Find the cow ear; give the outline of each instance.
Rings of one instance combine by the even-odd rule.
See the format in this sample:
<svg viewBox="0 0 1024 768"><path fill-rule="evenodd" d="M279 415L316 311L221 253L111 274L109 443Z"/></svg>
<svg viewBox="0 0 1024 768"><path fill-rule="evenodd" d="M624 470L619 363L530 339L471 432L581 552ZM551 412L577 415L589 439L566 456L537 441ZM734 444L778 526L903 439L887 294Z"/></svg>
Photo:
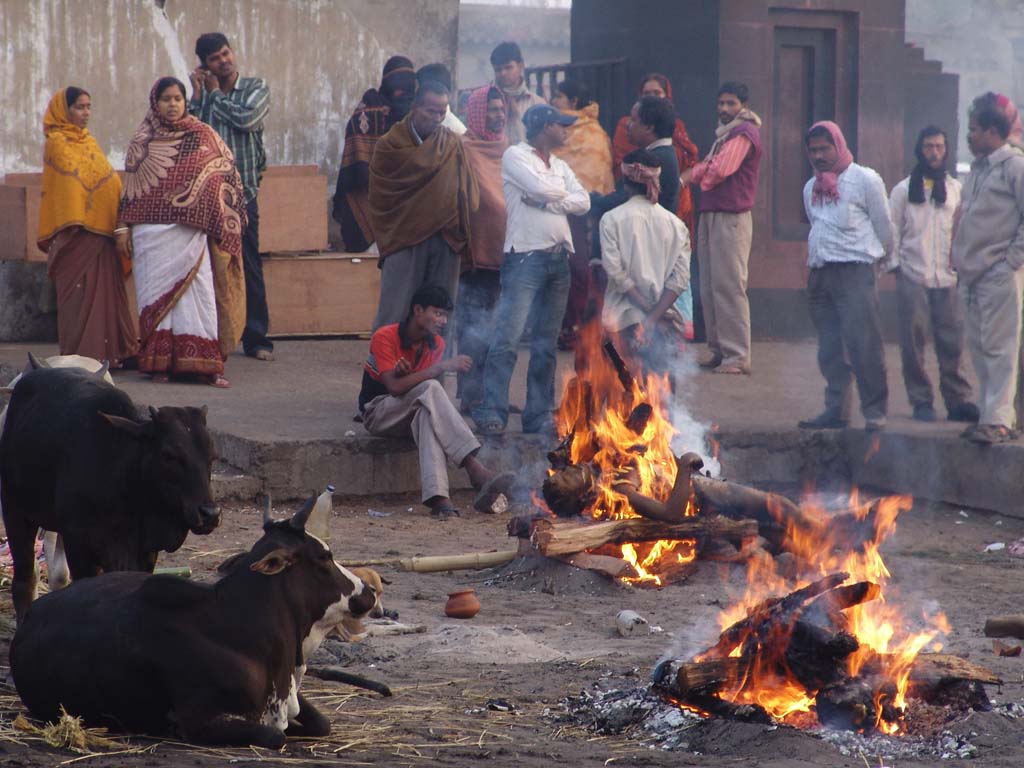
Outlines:
<svg viewBox="0 0 1024 768"><path fill-rule="evenodd" d="M280 573L292 564L292 558L289 551L283 548L275 550L249 566L251 570L265 575L270 576Z"/></svg>
<svg viewBox="0 0 1024 768"><path fill-rule="evenodd" d="M137 438L143 437L147 432L147 427L145 423L140 423L128 418L110 414L99 412L102 417L115 428Z"/></svg>

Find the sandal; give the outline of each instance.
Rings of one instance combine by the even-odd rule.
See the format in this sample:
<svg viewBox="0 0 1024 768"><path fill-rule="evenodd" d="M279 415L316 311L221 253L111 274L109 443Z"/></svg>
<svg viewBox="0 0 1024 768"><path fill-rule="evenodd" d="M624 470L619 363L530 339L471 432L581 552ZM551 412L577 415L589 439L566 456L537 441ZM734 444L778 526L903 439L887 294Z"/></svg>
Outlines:
<svg viewBox="0 0 1024 768"><path fill-rule="evenodd" d="M155 373L151 375L151 381L154 383L167 383L171 380L169 374L165 373Z"/></svg>
<svg viewBox="0 0 1024 768"><path fill-rule="evenodd" d="M261 361L274 361L275 357L272 351L268 349L259 349L251 356L254 358Z"/></svg>
<svg viewBox="0 0 1024 768"><path fill-rule="evenodd" d="M492 421L484 421L476 424L476 433L483 436L493 436L503 434L506 426L496 419Z"/></svg>
<svg viewBox="0 0 1024 768"><path fill-rule="evenodd" d="M442 504L430 508L430 516L442 520L452 517L461 517L460 511L455 507L449 503L450 504Z"/></svg>
<svg viewBox="0 0 1024 768"><path fill-rule="evenodd" d="M508 499L516 479L515 472L503 472L491 478L479 490L474 500L473 507L476 511L487 514L495 514L493 506L500 495L504 495Z"/></svg>
<svg viewBox="0 0 1024 768"><path fill-rule="evenodd" d="M1004 425L992 424L985 424L977 427L971 435L967 438L973 442L987 445L1008 442L1016 439L1017 435L1015 431Z"/></svg>
<svg viewBox="0 0 1024 768"><path fill-rule="evenodd" d="M231 387L231 383L223 375L215 374L208 379L207 383L211 386L223 389L227 389Z"/></svg>

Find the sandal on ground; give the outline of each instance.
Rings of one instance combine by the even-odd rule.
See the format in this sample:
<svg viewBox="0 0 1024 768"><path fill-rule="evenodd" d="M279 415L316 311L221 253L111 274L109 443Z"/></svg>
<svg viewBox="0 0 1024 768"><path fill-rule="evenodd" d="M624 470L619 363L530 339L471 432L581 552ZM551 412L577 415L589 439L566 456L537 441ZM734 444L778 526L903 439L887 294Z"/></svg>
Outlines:
<svg viewBox="0 0 1024 768"><path fill-rule="evenodd" d="M505 429L505 425L496 420L494 421L484 421L476 424L476 433L483 436L491 436L504 434Z"/></svg>
<svg viewBox="0 0 1024 768"><path fill-rule="evenodd" d="M251 356L254 358L261 361L274 361L275 359L274 355L272 351L267 349L259 349Z"/></svg>
<svg viewBox="0 0 1024 768"><path fill-rule="evenodd" d="M993 444L1007 442L1014 440L1017 436L1015 431L1004 425L992 424L979 425L968 438L973 442L981 444Z"/></svg>
<svg viewBox="0 0 1024 768"><path fill-rule="evenodd" d="M231 387L231 383L226 378L219 374L215 374L208 379L206 383L217 388L226 389Z"/></svg>
<svg viewBox="0 0 1024 768"><path fill-rule="evenodd" d="M165 373L154 373L150 375L152 383L167 383L171 380L169 374Z"/></svg>
<svg viewBox="0 0 1024 768"><path fill-rule="evenodd" d="M474 500L473 507L476 511L487 514L494 514L493 506L499 495L509 496L516 479L515 472L503 472L491 478L479 490Z"/></svg>
<svg viewBox="0 0 1024 768"><path fill-rule="evenodd" d="M461 517L460 511L455 507L449 503L435 506L430 508L430 516L440 520L444 520L453 517Z"/></svg>
<svg viewBox="0 0 1024 768"><path fill-rule="evenodd" d="M738 375L750 375L750 367L739 364L721 364L711 370L715 374Z"/></svg>

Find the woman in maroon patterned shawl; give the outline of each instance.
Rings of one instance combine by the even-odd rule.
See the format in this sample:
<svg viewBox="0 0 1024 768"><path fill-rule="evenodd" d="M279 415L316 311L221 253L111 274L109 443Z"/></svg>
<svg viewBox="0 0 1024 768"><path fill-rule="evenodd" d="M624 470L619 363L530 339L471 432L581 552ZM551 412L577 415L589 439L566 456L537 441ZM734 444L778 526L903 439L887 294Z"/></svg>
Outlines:
<svg viewBox="0 0 1024 768"><path fill-rule="evenodd" d="M185 86L173 77L160 78L150 92L150 109L127 149L124 188L119 215L119 237L130 236L140 320L141 349L138 354L139 369L164 382L170 375L189 374L220 388L231 386L224 377L224 360L240 339L245 317L245 301L240 242L245 225L245 198L232 153L210 126L187 114Z"/></svg>

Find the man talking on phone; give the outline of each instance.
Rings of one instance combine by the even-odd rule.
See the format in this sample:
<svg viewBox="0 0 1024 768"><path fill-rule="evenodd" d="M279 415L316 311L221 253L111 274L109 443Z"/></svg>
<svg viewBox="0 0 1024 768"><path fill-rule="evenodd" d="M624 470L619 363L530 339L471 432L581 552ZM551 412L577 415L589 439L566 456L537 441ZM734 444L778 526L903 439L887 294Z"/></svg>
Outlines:
<svg viewBox="0 0 1024 768"><path fill-rule="evenodd" d="M263 125L270 107L270 91L262 78L239 76L233 51L226 36L218 31L199 35L194 50L201 64L189 75L193 90L188 112L213 127L232 151L245 192L248 224L243 237L243 261L246 295L246 325L241 339L245 355L264 361L273 361L273 343L268 339L269 317L258 237L259 215L257 199L260 181L266 166L266 156L263 144Z"/></svg>

